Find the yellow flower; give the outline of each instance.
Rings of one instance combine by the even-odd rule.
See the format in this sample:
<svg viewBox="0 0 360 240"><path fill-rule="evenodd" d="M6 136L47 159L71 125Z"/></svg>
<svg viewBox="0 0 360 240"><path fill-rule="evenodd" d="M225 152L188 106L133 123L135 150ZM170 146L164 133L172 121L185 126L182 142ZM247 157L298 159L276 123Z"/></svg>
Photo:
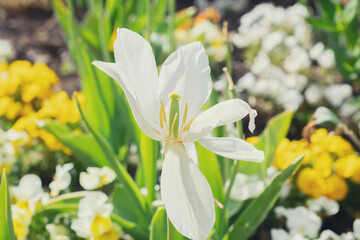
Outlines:
<svg viewBox="0 0 360 240"><path fill-rule="evenodd" d="M12 103L13 101L11 97L5 96L0 98L0 116L4 116L7 111L7 110Z"/></svg>
<svg viewBox="0 0 360 240"><path fill-rule="evenodd" d="M327 197L330 199L341 201L342 200L345 198L348 192L348 187L345 181L341 178L336 175L333 175L326 179L327 189L326 197Z"/></svg>
<svg viewBox="0 0 360 240"><path fill-rule="evenodd" d="M322 177L328 177L332 174L333 160L330 155L329 153L322 153L315 157L313 167Z"/></svg>
<svg viewBox="0 0 360 240"><path fill-rule="evenodd" d="M295 141L291 141L288 139L283 139L279 144L275 152L274 160L272 164L279 169L283 170L284 169L288 167L296 158L309 151L306 140Z"/></svg>
<svg viewBox="0 0 360 240"><path fill-rule="evenodd" d="M38 127L35 123L38 119L35 113L19 118L15 123L12 128L16 131L26 131L28 134L30 138L35 138L39 137L39 131Z"/></svg>
<svg viewBox="0 0 360 240"><path fill-rule="evenodd" d="M5 117L10 120L15 120L19 115L22 109L22 103L18 102L12 102L8 107L6 113L5 112Z"/></svg>
<svg viewBox="0 0 360 240"><path fill-rule="evenodd" d="M255 146L259 141L259 137L257 136L254 136L246 138L246 141L251 144Z"/></svg>
<svg viewBox="0 0 360 240"><path fill-rule="evenodd" d="M352 180L356 183L360 184L360 165L357 165L354 170L352 177Z"/></svg>
<svg viewBox="0 0 360 240"><path fill-rule="evenodd" d="M325 194L326 192L326 183L325 179L321 177L321 176L318 172L311 168L304 168L299 174L296 182L297 186L302 192L315 198L319 197Z"/></svg>
<svg viewBox="0 0 360 240"><path fill-rule="evenodd" d="M360 157L359 157L355 155L351 155L344 157L337 160L335 164L335 172L341 177L345 178L349 178L353 176L354 174L355 169L359 167L360 165Z"/></svg>

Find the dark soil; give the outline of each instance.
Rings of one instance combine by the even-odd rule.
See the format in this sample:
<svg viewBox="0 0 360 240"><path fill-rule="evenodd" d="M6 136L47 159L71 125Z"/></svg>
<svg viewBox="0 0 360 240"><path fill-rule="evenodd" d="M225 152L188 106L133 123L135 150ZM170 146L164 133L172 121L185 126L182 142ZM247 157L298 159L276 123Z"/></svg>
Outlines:
<svg viewBox="0 0 360 240"><path fill-rule="evenodd" d="M73 72L71 73L62 71L62 64L65 63L74 64L70 62L69 52L67 51L66 44L63 38L60 27L51 11L35 9L29 11L14 13L0 9L0 38L5 39L10 41L14 47L16 52L16 60L29 60L32 62L43 62L56 72L61 80L61 88L65 90L70 94L74 91L80 90L80 82L79 77Z"/></svg>

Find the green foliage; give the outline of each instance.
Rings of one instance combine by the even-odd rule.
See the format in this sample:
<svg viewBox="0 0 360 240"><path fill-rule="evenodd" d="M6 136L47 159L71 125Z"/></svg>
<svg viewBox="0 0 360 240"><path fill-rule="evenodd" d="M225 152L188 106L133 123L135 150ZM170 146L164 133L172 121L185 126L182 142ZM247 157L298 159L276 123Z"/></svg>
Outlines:
<svg viewBox="0 0 360 240"><path fill-rule="evenodd" d="M350 81L360 83L360 24L360 7L359 0L351 0L344 4L339 1L314 1L316 9L319 13L318 17L314 15L308 18L308 22L317 30L321 40L329 47L333 50L335 54L337 67L345 78Z"/></svg>
<svg viewBox="0 0 360 240"><path fill-rule="evenodd" d="M8 187L6 179L6 175L5 168L2 174L2 177L0 189L0 239L5 240L16 240L15 234L13 228L12 218L11 211L11 205Z"/></svg>
<svg viewBox="0 0 360 240"><path fill-rule="evenodd" d="M296 171L300 165L303 155L297 159L287 168L277 175L272 181L257 198L252 201L251 203L235 222L229 229L229 234L223 239L233 240L246 239L252 235L265 218L274 205L279 195L284 182L292 176Z"/></svg>

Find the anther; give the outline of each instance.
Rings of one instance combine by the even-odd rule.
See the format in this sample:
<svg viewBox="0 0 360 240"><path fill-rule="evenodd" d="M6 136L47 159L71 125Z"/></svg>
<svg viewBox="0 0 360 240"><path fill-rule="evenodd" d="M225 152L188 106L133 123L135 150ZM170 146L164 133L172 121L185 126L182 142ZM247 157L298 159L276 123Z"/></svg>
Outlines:
<svg viewBox="0 0 360 240"><path fill-rule="evenodd" d="M182 125L184 125L186 121L188 110L188 103L185 103L185 108L182 121Z"/></svg>

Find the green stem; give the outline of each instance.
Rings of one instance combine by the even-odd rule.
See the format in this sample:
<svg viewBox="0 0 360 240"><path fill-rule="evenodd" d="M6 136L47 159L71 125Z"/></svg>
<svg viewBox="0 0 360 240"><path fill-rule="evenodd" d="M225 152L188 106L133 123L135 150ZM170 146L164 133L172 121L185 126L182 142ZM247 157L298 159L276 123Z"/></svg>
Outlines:
<svg viewBox="0 0 360 240"><path fill-rule="evenodd" d="M167 240L174 240L174 227L168 217L167 218Z"/></svg>

